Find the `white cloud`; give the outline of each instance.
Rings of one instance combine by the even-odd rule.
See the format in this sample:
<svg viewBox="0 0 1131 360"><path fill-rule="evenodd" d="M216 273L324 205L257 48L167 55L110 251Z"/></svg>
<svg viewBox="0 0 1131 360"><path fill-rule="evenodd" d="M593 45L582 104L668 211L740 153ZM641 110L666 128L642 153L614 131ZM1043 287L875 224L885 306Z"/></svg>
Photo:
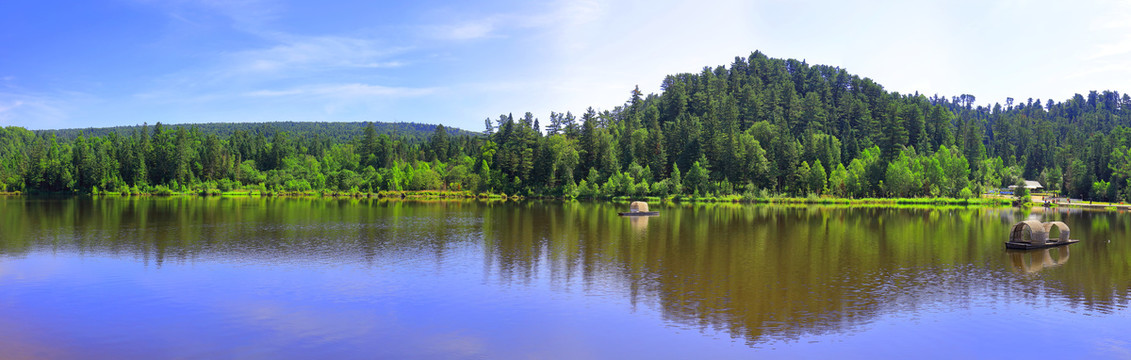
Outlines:
<svg viewBox="0 0 1131 360"><path fill-rule="evenodd" d="M248 92L244 96L255 97L291 97L295 96L312 97L320 97L342 99L350 99L370 97L408 97L428 95L438 91L434 88L408 88L352 83L354 84L329 84L302 86L281 90L260 90Z"/></svg>
<svg viewBox="0 0 1131 360"><path fill-rule="evenodd" d="M1081 68L1075 71L1065 74L1063 78L1069 80L1088 79L1098 77L1105 77L1114 74L1125 74L1131 71L1125 64L1115 64L1109 63L1107 64L1095 64ZM1091 90L1104 90L1102 89L1070 89L1070 91L1081 93ZM1119 90L1117 89L1107 89L1110 90Z"/></svg>
<svg viewBox="0 0 1131 360"><path fill-rule="evenodd" d="M61 127L69 116L63 107L69 102L50 97L16 93L0 92L0 126L19 126L34 129Z"/></svg>
<svg viewBox="0 0 1131 360"><path fill-rule="evenodd" d="M322 77L366 76L368 70L408 67L409 62L395 57L411 49L407 47L391 46L376 38L357 34L323 34L313 35L280 30L278 22L286 19L287 4L276 0L177 0L167 1L137 0L164 9L175 23L193 23L194 29L185 31L191 39L198 32L211 31L232 32L248 39L242 43L259 43L238 48L202 53L197 62L158 79L155 89L141 91L152 98L165 94L182 97L191 92L239 92L238 88L270 83L277 85L281 82ZM170 36L177 41L184 41L180 37Z"/></svg>
<svg viewBox="0 0 1131 360"><path fill-rule="evenodd" d="M134 93L134 98L155 103L213 103L226 101L232 95L258 98L290 96L317 96L323 99L336 97L351 98L366 96L401 97L421 95L432 90L380 86L357 83L326 85L327 82L343 81L358 82L389 74L388 70L409 66L408 62L394 58L410 49L384 46L377 40L344 36L301 36L273 32L267 39L276 45L242 50L221 54L195 67L190 67L162 78L152 88Z"/></svg>
<svg viewBox="0 0 1131 360"><path fill-rule="evenodd" d="M23 106L24 102L21 100L13 100L6 103L0 103L0 120L5 119L10 116L9 114L17 108Z"/></svg>
<svg viewBox="0 0 1131 360"><path fill-rule="evenodd" d="M537 11L516 11L486 15L462 12L443 21L439 24L424 27L427 37L442 40L474 40L488 38L510 38L512 33L516 30L547 30L567 26L574 26L586 23L596 18L604 6L600 2L592 0L556 1Z"/></svg>
<svg viewBox="0 0 1131 360"><path fill-rule="evenodd" d="M244 50L227 54L221 73L230 76L252 75L263 73L283 73L289 71L313 71L358 68L387 68L405 66L404 62L386 59L407 49L382 47L374 40L358 38L330 36L309 37L289 35L275 35L278 40L277 45L265 48Z"/></svg>
<svg viewBox="0 0 1131 360"><path fill-rule="evenodd" d="M1084 57L1088 60L1094 60L1127 54L1131 53L1131 23L1127 22L1131 14L1131 1L1099 1L1098 5L1106 10L1097 13L1089 22L1093 40L1096 42L1089 53Z"/></svg>
<svg viewBox="0 0 1131 360"><path fill-rule="evenodd" d="M260 26L269 21L276 19L281 9L279 3L273 0L186 0L191 2L195 2L217 11L232 19L238 23L253 26Z"/></svg>
<svg viewBox="0 0 1131 360"><path fill-rule="evenodd" d="M756 46L751 40L755 34L750 20L754 13L748 2L739 0L700 2L627 0L621 1L582 1L564 0L555 2L544 13L527 15L525 25L534 31L530 36L539 48L528 50L540 53L536 77L523 79L503 79L507 81L519 80L527 87L485 105L497 107L488 113L530 110L543 117L552 110L579 112L590 106L607 109L623 104L636 84L646 93L660 91L659 86L665 75L684 72L698 72L704 65L727 64L737 55L748 55Z"/></svg>
<svg viewBox="0 0 1131 360"><path fill-rule="evenodd" d="M258 31L277 19L283 8L279 2L274 0L135 0L135 1L164 9L170 17L186 23L201 24L198 20L207 18L212 14L217 14L231 21L231 26L247 31Z"/></svg>
<svg viewBox="0 0 1131 360"><path fill-rule="evenodd" d="M697 2L623 0L592 2L564 1L556 4L554 25L545 29L550 58L536 92L526 92L513 99L499 101L502 106L525 108L535 103L575 112L589 105L609 108L623 103L633 85L639 84L644 93L658 92L663 75L698 71L704 66L728 65L735 56L745 56L758 49L772 57L807 59L809 63L844 67L857 76L871 77L893 91L948 95L973 92L989 102L1002 100L1007 96L1061 99L1064 88L1077 92L1114 87L1112 77L1125 79L1131 58L1131 1L1099 1L1082 7L1065 3L1023 1L928 3L887 2L867 4L831 3L811 1L701 1ZM1070 82L1050 82L1084 68L1096 79ZM1103 16L1079 8L1103 8ZM1096 71L1109 76L1102 80Z"/></svg>
<svg viewBox="0 0 1131 360"><path fill-rule="evenodd" d="M494 13L485 5L389 6L396 19L367 28L321 27L304 32L305 24L284 24L289 21L327 22L286 13L288 4L274 0L148 0L170 13L173 28L178 29L179 17L200 27L183 27L185 37L171 36L171 43L194 39L198 32L233 33L228 51L195 52L184 67L154 82L128 90L138 94L132 101L155 110L148 116L169 116L178 105L186 113L211 111L217 119L234 113L264 116L289 115L325 106L348 108L350 116L397 114L413 120L458 122L458 126L478 127L480 119L493 114L530 111L544 119L551 110L580 112L589 106L606 109L623 104L636 84L646 93L658 92L664 75L699 71L705 66L729 65L734 58L759 50L772 57L805 59L810 64L840 66L857 75L874 79L892 91L948 95L971 93L986 102L1003 100L1006 96L1063 99L1065 94L1126 85L1131 62L1131 1L1087 0L1085 5L1044 0L909 2L890 0L860 3L801 0L704 0L693 2L673 0L554 0L532 4L513 4ZM0 98L0 120L9 121L42 103L60 109L59 102ZM121 104L108 105L129 116L128 100L117 99ZM66 110L90 110L69 104ZM0 92L6 91L4 79L0 78Z"/></svg>
<svg viewBox="0 0 1131 360"><path fill-rule="evenodd" d="M1097 44L1094 51L1090 55L1086 57L1089 60L1093 60L1112 56L1125 55L1131 52L1131 35L1125 35L1122 39L1116 40L1110 42Z"/></svg>
<svg viewBox="0 0 1131 360"><path fill-rule="evenodd" d="M447 40L471 40L489 37L496 28L496 19L485 19L485 20L466 22L452 25L442 26L438 26L434 28L433 33L436 38Z"/></svg>

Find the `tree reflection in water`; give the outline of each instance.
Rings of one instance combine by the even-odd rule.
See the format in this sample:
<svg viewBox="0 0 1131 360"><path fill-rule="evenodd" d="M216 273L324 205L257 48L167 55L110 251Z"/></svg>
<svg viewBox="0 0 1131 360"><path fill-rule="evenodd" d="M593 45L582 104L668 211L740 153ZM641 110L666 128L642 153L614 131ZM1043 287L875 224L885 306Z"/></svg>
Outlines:
<svg viewBox="0 0 1131 360"><path fill-rule="evenodd" d="M1074 266L1049 267L1067 264L1068 250L1046 250L1030 254L1005 252L1002 246L1015 219L1035 216L1085 225L1096 217L1123 224L1125 229L1128 222L1105 213L1017 213L1010 209L790 207L721 204L659 206L661 216L643 221L616 217L616 204L556 203L519 206L523 209L495 208L505 216L489 215L486 237L500 241L486 251L504 277L529 278L545 265L558 283L584 282L587 288L607 285L592 283L614 278L633 302L658 303L666 319L686 325L722 329L753 342L848 330L887 312L939 303L972 306L1003 294L1013 301L1035 302L1051 294L1095 310L1126 306L1131 275L1126 262L1103 252L1092 252L1100 243L1087 240L1105 235L1081 230L1073 234L1085 241L1074 246L1088 254ZM1046 271L1039 277L1015 276L1018 265L1023 272ZM1127 254L1128 247L1120 243L1119 252Z"/></svg>
<svg viewBox="0 0 1131 360"><path fill-rule="evenodd" d="M1037 303L1051 295L1091 311L1106 313L1127 307L1131 276L1131 242L1127 242L1131 219L1114 213L1070 211L1019 212L1009 209L907 207L903 208L713 204L654 204L659 217L619 217L623 204L574 202L390 201L372 199L130 198L51 200L11 199L0 202L0 253L17 256L41 248L136 257L147 264L204 259L243 261L371 264L397 258L430 259L441 266L452 248L471 246L481 250L485 277L512 284L546 283L560 291L596 291L621 294L633 305L655 306L666 320L687 326L719 329L752 343L849 330L890 312L937 304L972 305L1002 299ZM1002 250L1012 224L1026 218L1071 223L1074 237L1083 240L1072 246L1072 263L1067 248L1021 253Z"/></svg>

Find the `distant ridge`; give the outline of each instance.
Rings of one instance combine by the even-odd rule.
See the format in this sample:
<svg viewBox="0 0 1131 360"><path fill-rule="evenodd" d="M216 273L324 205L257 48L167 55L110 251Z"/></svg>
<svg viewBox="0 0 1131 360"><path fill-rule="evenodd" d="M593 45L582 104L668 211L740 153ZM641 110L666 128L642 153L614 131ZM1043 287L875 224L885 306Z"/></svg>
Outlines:
<svg viewBox="0 0 1131 360"><path fill-rule="evenodd" d="M214 123L162 124L162 126L171 129L183 128L190 129L194 128L205 135L212 134L224 137L236 131L262 134L267 138L278 132L286 132L292 135L317 134L343 142L362 137L368 122L299 122L289 121L285 122ZM34 130L38 134L48 134L53 133L61 140L74 140L81 133L88 137L94 136L103 137L113 132L126 137L145 128L150 132L156 124L93 128L78 128L47 130ZM387 123L373 122L377 134L399 135L411 140L424 140L433 133L437 125L406 122ZM458 136L465 135L476 136L481 134L452 127L446 127L449 135Z"/></svg>

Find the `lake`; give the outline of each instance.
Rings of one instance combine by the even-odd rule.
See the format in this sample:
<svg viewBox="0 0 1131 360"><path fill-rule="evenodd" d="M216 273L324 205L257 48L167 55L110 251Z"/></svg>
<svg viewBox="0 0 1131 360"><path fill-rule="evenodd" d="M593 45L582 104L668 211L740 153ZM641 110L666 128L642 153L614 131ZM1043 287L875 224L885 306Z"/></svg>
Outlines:
<svg viewBox="0 0 1131 360"><path fill-rule="evenodd" d="M833 358L1131 358L1131 217L1128 213L1052 209L801 206L722 204L650 204L658 217L620 218L628 204L548 201L391 201L372 199L187 198L88 198L48 199L0 197L0 352L3 358L547 358L552 359ZM1025 219L1066 222L1079 243L1057 249L1020 252L1003 249L1011 225Z"/></svg>

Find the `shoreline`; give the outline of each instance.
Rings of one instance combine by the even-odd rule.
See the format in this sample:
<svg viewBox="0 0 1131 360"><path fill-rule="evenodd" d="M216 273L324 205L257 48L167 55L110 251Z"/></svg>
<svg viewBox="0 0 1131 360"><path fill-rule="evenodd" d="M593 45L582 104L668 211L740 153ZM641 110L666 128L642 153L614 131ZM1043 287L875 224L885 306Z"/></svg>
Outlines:
<svg viewBox="0 0 1131 360"><path fill-rule="evenodd" d="M1043 207L1039 201L1018 205L1009 198L972 198L968 199L950 198L862 198L858 199L827 197L783 197L753 198L735 195L717 197L675 196L658 197L654 196L579 197L575 198L556 196L530 196L484 193L476 193L468 191L384 191L373 193L322 191L292 192L261 192L257 190L242 191L230 191L147 193L100 192L96 194L76 193L40 193L0 192L0 196L39 198L106 197L129 198L238 198L251 197L274 198L316 198L406 200L513 200L606 201L614 203L625 203L633 201L643 201L657 203L677 203L777 205L828 205L882 207L892 206L981 207L1008 208L1012 207L1035 208ZM1131 204L1068 202L1050 203L1050 208L1073 208L1112 211L1131 211Z"/></svg>
<svg viewBox="0 0 1131 360"><path fill-rule="evenodd" d="M758 197L754 198L735 195L712 197L687 196L681 195L660 197L654 196L579 197L575 198L556 196L529 196L487 193L477 193L466 191L384 191L372 193L321 191L291 192L263 192L256 190L240 191L177 192L143 193L100 192L95 194L62 192L58 193L38 193L0 192L0 196L47 197L56 197L63 198L88 196L97 197L115 197L128 198L137 197L160 198L187 197L259 197L292 198L347 198L404 199L485 199L508 200L562 200L607 201L616 203L635 201L689 203L728 203L751 204L803 205L943 205L1005 207L1012 206L1011 201L1001 199L983 198L960 199L956 198L863 198L859 199L826 197Z"/></svg>

